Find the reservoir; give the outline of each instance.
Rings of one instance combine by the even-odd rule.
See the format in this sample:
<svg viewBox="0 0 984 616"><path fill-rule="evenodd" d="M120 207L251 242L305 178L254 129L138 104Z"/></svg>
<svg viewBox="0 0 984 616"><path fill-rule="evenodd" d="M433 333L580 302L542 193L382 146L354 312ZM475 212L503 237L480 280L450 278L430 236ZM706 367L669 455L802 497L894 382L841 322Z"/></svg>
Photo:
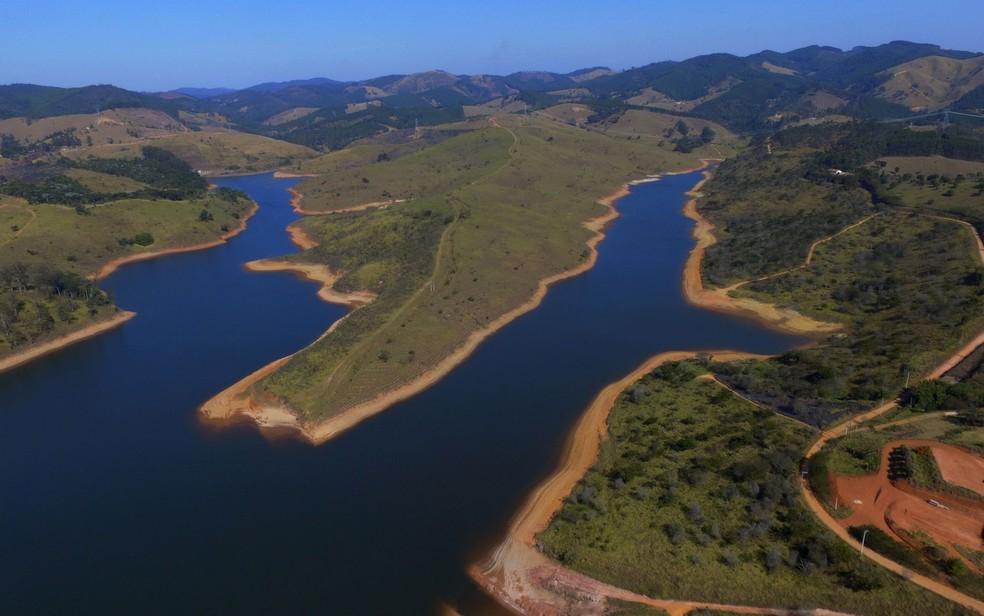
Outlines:
<svg viewBox="0 0 984 616"><path fill-rule="evenodd" d="M567 433L599 390L660 351L717 348L775 354L803 342L744 320L691 307L682 296L681 273L693 240L681 209L699 172L639 185L615 205L622 214L609 228L594 269L552 287L541 306L492 336L442 382L317 448L291 438L269 438L247 424L220 428L199 422L198 405L250 372L309 343L345 313L344 308L319 301L316 286L286 273L249 273L242 263L296 251L284 229L295 219L286 190L296 182L263 175L221 179L214 183L247 192L261 207L244 232L218 248L125 265L102 284L119 306L139 315L121 327L0 376L0 613L249 613L424 614L473 594L464 569L501 539L512 513L557 464Z"/></svg>

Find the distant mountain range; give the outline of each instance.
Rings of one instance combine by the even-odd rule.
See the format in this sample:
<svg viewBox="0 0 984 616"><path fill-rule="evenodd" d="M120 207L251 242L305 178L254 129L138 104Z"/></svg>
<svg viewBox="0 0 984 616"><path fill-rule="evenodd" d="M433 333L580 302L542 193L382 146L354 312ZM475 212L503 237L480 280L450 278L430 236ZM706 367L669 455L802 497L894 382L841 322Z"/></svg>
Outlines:
<svg viewBox="0 0 984 616"><path fill-rule="evenodd" d="M222 88L220 87L214 88L188 87L178 88L161 94L164 95L170 94L179 95L184 95L200 99L204 99L224 94L228 94L237 91L233 88Z"/></svg>
<svg viewBox="0 0 984 616"><path fill-rule="evenodd" d="M621 71L596 66L567 73L525 71L504 75L457 75L439 70L345 82L322 78L263 83L239 90L220 88L182 88L164 93L138 93L107 85L65 88L20 84L0 86L0 118L92 113L114 107L149 107L179 118L185 112L242 129L325 149L380 130L420 123L444 122L478 113L514 109L517 103L530 110L573 101L588 105L601 115L626 107L648 108L709 118L743 132L772 128L784 119L838 111L852 115L903 116L915 110L940 108L979 109L984 98L984 57L979 53L946 49L930 44L896 41L882 45L845 50L823 46L811 46L787 52L765 51L743 57L720 52L679 61L663 61Z"/></svg>

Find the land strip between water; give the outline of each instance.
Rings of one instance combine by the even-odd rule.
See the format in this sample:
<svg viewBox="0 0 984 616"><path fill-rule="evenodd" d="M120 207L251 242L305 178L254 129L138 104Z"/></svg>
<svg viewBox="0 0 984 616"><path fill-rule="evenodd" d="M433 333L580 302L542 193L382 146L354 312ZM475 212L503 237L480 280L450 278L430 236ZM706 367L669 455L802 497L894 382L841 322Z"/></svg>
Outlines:
<svg viewBox="0 0 984 616"><path fill-rule="evenodd" d="M661 608L672 614L685 614L696 609L710 609L736 613L785 614L785 610L749 606L708 604L701 602L653 598L605 583L567 568L543 554L537 546L537 535L546 529L572 491L598 459L600 446L606 435L608 416L621 393L661 365L705 355L692 352L672 351L658 354L628 375L605 388L585 411L572 432L557 469L530 494L511 522L505 538L488 558L471 566L468 573L503 605L523 614L563 614L572 609L601 612L607 600L626 601ZM684 214L696 222L693 233L696 243L689 256L684 272L683 289L688 301L698 306L752 318L783 331L813 335L838 331L841 326L816 321L792 311L781 310L769 304L745 301L731 297L728 292L746 283L738 283L726 289L706 290L701 279L701 263L705 249L714 243L713 225L699 214L696 207L700 187L711 177L707 170L703 179L687 194L693 198L685 205ZM984 603L932 578L915 573L870 549L863 554L877 564L944 598L984 614ZM829 441L844 435L853 425L874 419L896 408L898 401L891 400L824 431L803 455L808 460ZM812 493L806 480L800 481L803 500L819 521L841 539L858 548L860 544L827 511ZM925 378L939 378L984 343L983 331L934 368ZM817 247L869 221L874 215L870 215L827 237L815 241L810 245L805 262L792 270L809 267ZM718 362L763 358L733 351L716 351L709 354ZM759 407L758 403L740 394L723 382L717 381L733 394ZM975 240L980 248L980 236L974 231ZM768 277L785 274L789 269Z"/></svg>
<svg viewBox="0 0 984 616"><path fill-rule="evenodd" d="M585 243L590 253L587 259L576 267L541 280L535 293L527 302L506 313L493 322L471 334L464 344L437 365L402 387L386 392L367 402L347 410L336 416L310 427L301 425L289 409L268 403L261 403L247 393L251 386L283 365L291 356L279 359L249 375L204 404L201 411L210 419L227 420L238 414L251 418L261 427L292 427L313 444L320 444L348 429L365 419L432 386L467 359L485 339L515 319L539 306L551 285L591 270L597 259L597 246L605 237L604 228L619 216L614 202L629 193L628 182L610 195L598 201L607 208L607 212L583 224L595 234ZM354 301L351 295L338 294L331 289L339 277L323 266L309 266L276 260L249 263L248 268L254 271L292 271L323 284L318 296L327 301L345 304L355 309L372 299L363 295ZM290 231L292 239L302 248L313 247L317 243L300 229L292 226ZM292 188L293 202L298 201L303 195ZM679 173L695 172L698 168ZM295 211L304 212L295 206ZM331 328L322 337L331 333Z"/></svg>

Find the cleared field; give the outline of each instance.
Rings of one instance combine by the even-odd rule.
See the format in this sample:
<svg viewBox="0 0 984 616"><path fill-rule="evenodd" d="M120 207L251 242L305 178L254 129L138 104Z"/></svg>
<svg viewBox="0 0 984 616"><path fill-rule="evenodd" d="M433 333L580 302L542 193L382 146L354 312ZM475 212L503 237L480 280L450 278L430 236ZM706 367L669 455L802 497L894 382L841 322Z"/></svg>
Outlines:
<svg viewBox="0 0 984 616"><path fill-rule="evenodd" d="M596 200L625 182L658 171L687 168L699 165L698 154L678 154L541 119L512 116L499 119L501 123L451 137L432 147L391 160L376 162L373 149L334 154L308 164L309 170L327 161L331 169L347 168L305 181L303 207L335 208L385 197L413 199L386 208L304 219L300 226L322 245L291 257L289 261L323 263L344 274L335 287L342 291L367 290L379 295L375 302L352 313L326 336L254 386L250 393L266 403L287 405L308 427L414 381L460 350L473 335L496 328L497 321L533 298L542 279L585 264L593 255L584 243L596 233L583 223L607 212ZM305 186L320 187L323 180L328 195L316 191L308 198ZM357 160L370 161L355 169L346 166Z"/></svg>
<svg viewBox="0 0 984 616"><path fill-rule="evenodd" d="M368 203L420 199L446 193L478 179L507 160L512 139L506 131L500 130L474 131L416 151L413 143L395 147L379 146L358 146L331 154L302 165L302 173L317 173L318 177L307 179L296 188L304 194L303 207L309 211L333 211Z"/></svg>
<svg viewBox="0 0 984 616"><path fill-rule="evenodd" d="M626 99L629 104L643 106L672 111L689 111L703 103L714 99L729 91L738 82L730 77L720 83L710 87L705 95L696 99L678 101L658 91L648 87L641 90L639 95Z"/></svg>
<svg viewBox="0 0 984 616"><path fill-rule="evenodd" d="M664 137L673 136L676 131L678 123L682 123L694 136L698 135L706 128L713 130L715 134L714 143L731 143L737 138L732 132L719 124L708 120L631 109L623 113L614 124L607 126L605 130L611 135L628 136L640 135L654 137Z"/></svg>
<svg viewBox="0 0 984 616"><path fill-rule="evenodd" d="M315 156L315 152L306 147L254 134L226 131L200 131L172 135L126 144L113 144L75 150L64 153L72 159L81 159L89 157L112 158L139 157L142 146L151 145L170 151L196 169L209 174L223 174L257 172L295 164L300 161Z"/></svg>
<svg viewBox="0 0 984 616"><path fill-rule="evenodd" d="M566 123L580 126L584 124L590 116L594 113L592 109L586 105L573 103L566 103L553 106L535 113L548 116Z"/></svg>
<svg viewBox="0 0 984 616"><path fill-rule="evenodd" d="M270 117L263 123L267 125L275 126L297 120L320 109L316 107L294 107Z"/></svg>
<svg viewBox="0 0 984 616"><path fill-rule="evenodd" d="M44 141L54 134L65 131L72 131L82 147L131 142L136 140L152 138L189 131L186 127L164 112L142 108L123 108L109 110L96 114L82 114L58 116L39 119L13 118L0 121L0 134L11 134L19 141L30 144Z"/></svg>
<svg viewBox="0 0 984 616"><path fill-rule="evenodd" d="M545 553L568 567L614 585L650 596L782 608L823 608L858 614L961 613L957 608L862 559L817 523L801 502L796 482L798 458L811 437L810 429L744 401L711 380L698 377L704 370L698 363L666 364L627 389L617 401L608 422L609 434L597 461L538 540Z"/></svg>
<svg viewBox="0 0 984 616"><path fill-rule="evenodd" d="M525 106L523 102L518 100L513 97L507 97L503 98L497 98L482 104L476 105L463 105L463 111L468 118L489 116L500 113L516 113L522 111Z"/></svg>
<svg viewBox="0 0 984 616"><path fill-rule="evenodd" d="M65 175L80 182L84 186L94 192L111 194L135 192L147 188L145 184L124 176L114 175L78 168L71 168L66 171Z"/></svg>
<svg viewBox="0 0 984 616"><path fill-rule="evenodd" d="M984 162L970 161L934 156L896 157L883 157L877 160L884 163L883 169L888 173L904 174L947 175L954 177L961 174L967 176L984 173Z"/></svg>

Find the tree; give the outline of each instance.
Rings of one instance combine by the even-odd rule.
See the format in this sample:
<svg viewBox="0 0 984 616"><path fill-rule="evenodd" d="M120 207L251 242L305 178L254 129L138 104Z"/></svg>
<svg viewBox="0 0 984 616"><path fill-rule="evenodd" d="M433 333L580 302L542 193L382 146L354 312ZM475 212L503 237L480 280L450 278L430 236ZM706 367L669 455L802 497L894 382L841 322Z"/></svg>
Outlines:
<svg viewBox="0 0 984 616"><path fill-rule="evenodd" d="M199 221L204 222L208 222L214 220L213 214L206 209L202 209L199 215Z"/></svg>
<svg viewBox="0 0 984 616"><path fill-rule="evenodd" d="M6 292L0 295L0 329L3 333L5 338L10 338L14 324L18 321L19 303L13 292Z"/></svg>
<svg viewBox="0 0 984 616"><path fill-rule="evenodd" d="M678 120L675 126L676 129L681 135L686 136L689 134L690 129L688 125L682 120Z"/></svg>
<svg viewBox="0 0 984 616"><path fill-rule="evenodd" d="M702 130L700 136L701 141L706 144L713 142L716 137L716 133L709 126L705 126Z"/></svg>

